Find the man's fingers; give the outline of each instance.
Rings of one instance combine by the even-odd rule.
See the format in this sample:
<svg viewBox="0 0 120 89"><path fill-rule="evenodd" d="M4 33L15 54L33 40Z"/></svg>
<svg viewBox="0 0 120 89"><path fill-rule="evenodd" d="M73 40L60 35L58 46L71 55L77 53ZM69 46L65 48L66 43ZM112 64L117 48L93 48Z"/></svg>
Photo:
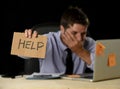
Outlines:
<svg viewBox="0 0 120 89"><path fill-rule="evenodd" d="M65 34L62 34L62 38L63 42L67 45L69 44L69 41Z"/></svg>
<svg viewBox="0 0 120 89"><path fill-rule="evenodd" d="M30 29L25 29L25 30L24 34L25 32L25 37L30 38L32 37L32 30Z"/></svg>
<svg viewBox="0 0 120 89"><path fill-rule="evenodd" d="M63 34L65 34L65 37L67 40L71 40L70 36L68 35L67 31Z"/></svg>
<svg viewBox="0 0 120 89"><path fill-rule="evenodd" d="M28 38L32 38L32 30L30 28L28 31Z"/></svg>
<svg viewBox="0 0 120 89"><path fill-rule="evenodd" d="M25 29L24 34L25 32L25 36L27 39L28 35L28 29Z"/></svg>
<svg viewBox="0 0 120 89"><path fill-rule="evenodd" d="M36 38L38 36L38 32L37 31L33 31L33 33L32 37Z"/></svg>
<svg viewBox="0 0 120 89"><path fill-rule="evenodd" d="M68 31L67 30L67 34L72 41L75 41L76 40L74 35L70 33L72 32Z"/></svg>
<svg viewBox="0 0 120 89"><path fill-rule="evenodd" d="M24 33L26 38L33 38L31 37L36 38L38 36L38 32L37 31L33 31L33 33L31 29L25 29Z"/></svg>

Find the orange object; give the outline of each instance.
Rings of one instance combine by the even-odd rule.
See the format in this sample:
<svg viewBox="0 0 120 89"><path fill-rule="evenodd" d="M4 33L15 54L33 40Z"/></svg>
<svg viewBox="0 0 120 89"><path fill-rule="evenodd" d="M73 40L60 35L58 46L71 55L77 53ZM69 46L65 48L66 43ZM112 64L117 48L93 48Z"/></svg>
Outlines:
<svg viewBox="0 0 120 89"><path fill-rule="evenodd" d="M80 75L71 74L73 75L68 75L65 77L74 78L80 78Z"/></svg>
<svg viewBox="0 0 120 89"><path fill-rule="evenodd" d="M116 65L116 55L113 53L112 53L108 55L108 66L111 67Z"/></svg>
<svg viewBox="0 0 120 89"><path fill-rule="evenodd" d="M96 55L100 55L99 56L104 54L105 46L101 43L100 42L96 44Z"/></svg>

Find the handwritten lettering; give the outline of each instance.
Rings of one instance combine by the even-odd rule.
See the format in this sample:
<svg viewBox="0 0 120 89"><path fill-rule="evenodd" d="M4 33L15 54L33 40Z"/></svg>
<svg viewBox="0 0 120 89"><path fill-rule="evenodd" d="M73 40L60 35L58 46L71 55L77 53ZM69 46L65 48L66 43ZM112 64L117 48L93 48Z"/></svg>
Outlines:
<svg viewBox="0 0 120 89"><path fill-rule="evenodd" d="M33 50L38 50L44 46L44 43L42 42L36 42L30 41L19 39L18 48L18 49L23 48Z"/></svg>

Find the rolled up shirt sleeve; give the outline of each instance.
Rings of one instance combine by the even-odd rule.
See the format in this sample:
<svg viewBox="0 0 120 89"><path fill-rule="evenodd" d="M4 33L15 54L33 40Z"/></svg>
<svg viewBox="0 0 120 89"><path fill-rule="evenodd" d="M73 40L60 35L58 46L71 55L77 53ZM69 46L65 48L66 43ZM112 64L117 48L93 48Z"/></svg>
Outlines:
<svg viewBox="0 0 120 89"><path fill-rule="evenodd" d="M95 57L95 53L90 53L91 62L93 62L89 65L87 65L87 67L94 71L94 65Z"/></svg>
<svg viewBox="0 0 120 89"><path fill-rule="evenodd" d="M95 48L96 44L95 40L88 38L89 40L89 45L87 46L88 50L90 53L90 58L92 63L89 65L87 65L87 67L94 71L94 67L95 55L95 50L96 46Z"/></svg>

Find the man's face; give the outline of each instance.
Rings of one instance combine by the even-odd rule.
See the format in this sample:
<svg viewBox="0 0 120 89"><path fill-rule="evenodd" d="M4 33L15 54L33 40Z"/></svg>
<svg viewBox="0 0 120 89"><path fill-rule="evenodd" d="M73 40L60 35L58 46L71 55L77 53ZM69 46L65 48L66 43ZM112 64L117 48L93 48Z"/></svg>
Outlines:
<svg viewBox="0 0 120 89"><path fill-rule="evenodd" d="M68 28L65 30L66 29L62 30L62 33L69 32L72 36L73 34L73 38L74 36L76 40L80 41L84 41L86 37L87 31L87 26L86 26L79 24L74 24L73 26L69 26L69 28Z"/></svg>

